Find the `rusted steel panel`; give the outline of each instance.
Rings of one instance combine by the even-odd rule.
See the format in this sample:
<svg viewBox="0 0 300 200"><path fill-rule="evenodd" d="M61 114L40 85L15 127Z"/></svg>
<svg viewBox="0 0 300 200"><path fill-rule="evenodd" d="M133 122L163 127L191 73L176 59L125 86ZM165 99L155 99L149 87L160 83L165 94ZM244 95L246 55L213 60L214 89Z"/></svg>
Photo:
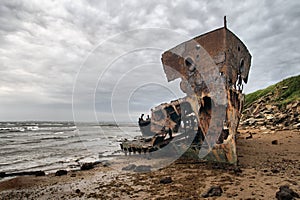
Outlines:
<svg viewBox="0 0 300 200"><path fill-rule="evenodd" d="M200 159L231 163L235 164L237 161L235 137L241 115L244 97L242 93L243 83L247 83L249 71L251 63L251 56L247 48L240 39L225 27L223 27L202 35L178 45L162 54L162 60L164 71L169 82L179 78L181 79L180 87L183 92L186 93L186 97L168 103L164 103L152 109L151 119L148 124L150 131L154 136L143 144L138 144L144 142L123 142L121 145L122 149L129 152L133 149L149 149L146 151L154 151L158 148L165 146L168 142L172 142L173 137L193 137L193 141L191 145ZM147 129L142 129L144 123L141 119L139 124L142 131Z"/></svg>

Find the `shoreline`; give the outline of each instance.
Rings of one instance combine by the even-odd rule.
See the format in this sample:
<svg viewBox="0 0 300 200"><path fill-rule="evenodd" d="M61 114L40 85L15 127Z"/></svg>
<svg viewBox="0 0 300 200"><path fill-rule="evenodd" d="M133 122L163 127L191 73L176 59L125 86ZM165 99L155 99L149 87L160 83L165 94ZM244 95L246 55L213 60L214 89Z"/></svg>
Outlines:
<svg viewBox="0 0 300 200"><path fill-rule="evenodd" d="M238 168L229 168L201 163L185 163L177 161L166 167L158 170L145 173L135 173L131 171L117 170L111 165L107 163L95 165L94 169L75 171L69 171L66 175L58 176L51 174L39 177L29 176L23 176L0 182L0 199L17 199L21 198L38 199L50 198L51 199L59 198L82 199L90 198L111 199L179 199L185 198L198 199L212 186L220 186L223 192L219 198L224 199L230 198L235 199L275 199L275 195L281 185L287 185L296 192L300 193L299 189L300 177L300 153L299 149L300 135L300 130L284 131L277 131L268 133L254 129L249 130L240 130L240 134L237 142L237 149L239 160ZM167 178L169 183L161 183L162 180ZM125 162L129 157L121 156ZM128 164L123 163L120 167L120 169ZM271 143L277 139L277 144ZM252 138L248 138L251 132Z"/></svg>

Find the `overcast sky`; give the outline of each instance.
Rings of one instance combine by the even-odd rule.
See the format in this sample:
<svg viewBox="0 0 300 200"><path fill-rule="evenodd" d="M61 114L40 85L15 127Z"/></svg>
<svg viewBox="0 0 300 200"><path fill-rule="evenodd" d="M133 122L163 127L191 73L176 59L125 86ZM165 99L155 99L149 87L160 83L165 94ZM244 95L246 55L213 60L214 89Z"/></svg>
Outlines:
<svg viewBox="0 0 300 200"><path fill-rule="evenodd" d="M245 89L247 93L263 88L290 76L299 74L300 68L300 53L299 49L300 41L300 1L295 0L287 1L265 1L261 0L241 1L184 0L168 1L117 0L111 1L99 0L51 0L28 0L24 1L10 0L0 0L0 120L74 120L88 120L111 121L114 117L117 121L128 120L134 121L140 112L146 112L152 107L163 101L167 101L183 96L178 89L179 82L167 83L160 61L161 53L179 43L201 34L223 26L223 16L227 14L228 26L246 45L253 56L249 82Z"/></svg>

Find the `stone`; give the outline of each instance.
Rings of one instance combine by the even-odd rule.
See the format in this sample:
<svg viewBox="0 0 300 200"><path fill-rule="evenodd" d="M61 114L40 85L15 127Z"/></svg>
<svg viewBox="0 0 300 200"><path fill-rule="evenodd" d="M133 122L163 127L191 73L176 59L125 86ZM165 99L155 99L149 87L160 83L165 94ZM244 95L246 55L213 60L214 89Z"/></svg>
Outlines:
<svg viewBox="0 0 300 200"><path fill-rule="evenodd" d="M293 128L298 129L300 128L300 123L296 123L298 124L293 125Z"/></svg>
<svg viewBox="0 0 300 200"><path fill-rule="evenodd" d="M102 166L105 167L109 167L111 165L108 161L104 161L103 163L102 161Z"/></svg>
<svg viewBox="0 0 300 200"><path fill-rule="evenodd" d="M36 176L45 176L46 175L44 171L37 171L35 175Z"/></svg>
<svg viewBox="0 0 300 200"><path fill-rule="evenodd" d="M239 174L243 172L242 171L240 167L235 167L233 170L235 174Z"/></svg>
<svg viewBox="0 0 300 200"><path fill-rule="evenodd" d="M166 178L162 178L160 181L161 184L168 184L173 182L171 177L164 177Z"/></svg>
<svg viewBox="0 0 300 200"><path fill-rule="evenodd" d="M285 191L281 191L276 193L276 198L279 200L293 200L294 199L292 195L289 193Z"/></svg>
<svg viewBox="0 0 300 200"><path fill-rule="evenodd" d="M292 104L288 104L286 107L287 110L290 110L292 108Z"/></svg>
<svg viewBox="0 0 300 200"><path fill-rule="evenodd" d="M262 126L266 124L265 121L259 121L255 123L259 126Z"/></svg>
<svg viewBox="0 0 300 200"><path fill-rule="evenodd" d="M251 134L245 138L247 139L252 139L253 137L252 133L248 133Z"/></svg>
<svg viewBox="0 0 300 200"><path fill-rule="evenodd" d="M6 177L6 173L4 172L0 172L0 178Z"/></svg>
<svg viewBox="0 0 300 200"><path fill-rule="evenodd" d="M218 196L221 196L223 192L222 188L219 186L213 186L209 188L207 192L201 195L203 198Z"/></svg>
<svg viewBox="0 0 300 200"><path fill-rule="evenodd" d="M271 115L272 113L272 111L270 110L265 110L261 112L264 114L266 114Z"/></svg>
<svg viewBox="0 0 300 200"><path fill-rule="evenodd" d="M67 173L67 170L58 170L57 172L56 170L55 176L58 176L67 175L68 171Z"/></svg>
<svg viewBox="0 0 300 200"><path fill-rule="evenodd" d="M267 105L265 106L267 110L273 110L273 106L271 105Z"/></svg>
<svg viewBox="0 0 300 200"><path fill-rule="evenodd" d="M267 130L267 127L265 126L263 126L259 128L261 131Z"/></svg>
<svg viewBox="0 0 300 200"><path fill-rule="evenodd" d="M271 143L274 145L278 145L278 140L273 140Z"/></svg>
<svg viewBox="0 0 300 200"><path fill-rule="evenodd" d="M258 104L254 110L253 109L253 114L258 114L261 107L259 107L263 104Z"/></svg>
<svg viewBox="0 0 300 200"><path fill-rule="evenodd" d="M294 198L298 198L300 197L298 193L295 192L291 189L290 189L288 185L283 185L282 187L281 185L278 192L276 192L276 199L281 200L293 200Z"/></svg>
<svg viewBox="0 0 300 200"><path fill-rule="evenodd" d="M83 170L89 170L94 168L94 163L83 163L80 169Z"/></svg>
<svg viewBox="0 0 300 200"><path fill-rule="evenodd" d="M261 113L258 114L253 117L256 119L263 119L265 116Z"/></svg>
<svg viewBox="0 0 300 200"><path fill-rule="evenodd" d="M271 172L274 173L278 173L281 172L277 169L271 169Z"/></svg>
<svg viewBox="0 0 300 200"><path fill-rule="evenodd" d="M122 170L129 171L133 170L137 167L136 166L135 164L130 164L130 165L123 167Z"/></svg>
<svg viewBox="0 0 300 200"><path fill-rule="evenodd" d="M134 170L134 172L150 172L151 170L151 166L147 165L139 165L141 166L137 166Z"/></svg>
<svg viewBox="0 0 300 200"><path fill-rule="evenodd" d="M265 116L267 120L271 120L275 118L274 117L272 114L267 114L269 115L265 115Z"/></svg>
<svg viewBox="0 0 300 200"><path fill-rule="evenodd" d="M296 102L292 104L292 108L296 108L298 106L298 102Z"/></svg>

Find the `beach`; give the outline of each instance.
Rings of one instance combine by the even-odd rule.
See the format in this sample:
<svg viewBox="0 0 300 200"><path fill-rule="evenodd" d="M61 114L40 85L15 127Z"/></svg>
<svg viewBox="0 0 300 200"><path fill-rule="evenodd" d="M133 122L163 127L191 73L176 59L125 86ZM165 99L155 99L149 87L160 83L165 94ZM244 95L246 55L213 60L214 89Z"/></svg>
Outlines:
<svg viewBox="0 0 300 200"><path fill-rule="evenodd" d="M238 166L218 165L212 163L194 162L191 160L185 160L179 159L170 165L155 171L140 173L122 170L122 162L110 161L97 164L93 169L87 170L68 171L67 175L57 176L51 174L44 176L37 177L33 176L23 176L14 178L0 182L0 199L105 199L204 199L203 195L213 186L219 186L222 190L221 196L208 197L207 199L275 199L275 195L280 186L287 185L296 192L300 194L300 153L299 149L300 135L300 130L270 131L263 131L254 129L248 130L240 129L237 141L237 149L239 161ZM127 160L129 156L121 156L115 160Z"/></svg>

